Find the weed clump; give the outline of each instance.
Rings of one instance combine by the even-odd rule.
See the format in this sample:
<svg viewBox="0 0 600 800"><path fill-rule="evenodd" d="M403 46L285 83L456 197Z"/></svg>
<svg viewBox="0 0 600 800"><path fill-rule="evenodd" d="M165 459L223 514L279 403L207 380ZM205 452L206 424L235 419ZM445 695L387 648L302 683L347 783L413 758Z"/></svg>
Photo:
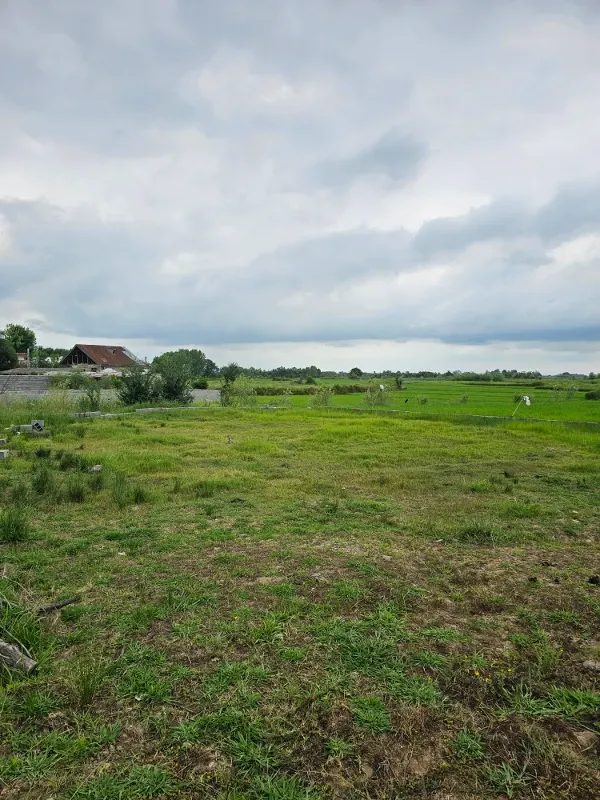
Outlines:
<svg viewBox="0 0 600 800"><path fill-rule="evenodd" d="M467 544L492 545L496 543L498 538L494 525L486 521L475 520L468 523L457 533L456 537L458 541Z"/></svg>
<svg viewBox="0 0 600 800"><path fill-rule="evenodd" d="M20 507L11 506L0 513L0 542L13 543L24 541L29 537L30 531L30 527L26 510Z"/></svg>

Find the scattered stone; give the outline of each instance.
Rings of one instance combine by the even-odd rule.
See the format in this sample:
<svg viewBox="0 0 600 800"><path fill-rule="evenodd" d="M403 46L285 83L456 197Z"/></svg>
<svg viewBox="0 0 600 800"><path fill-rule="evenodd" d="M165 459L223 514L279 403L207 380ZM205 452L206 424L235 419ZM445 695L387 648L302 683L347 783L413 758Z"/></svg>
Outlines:
<svg viewBox="0 0 600 800"><path fill-rule="evenodd" d="M23 425L13 426L12 430L16 433L29 432L33 431L32 430L32 425L30 424L28 425Z"/></svg>
<svg viewBox="0 0 600 800"><path fill-rule="evenodd" d="M9 454L10 454L10 450L6 449L2 450L0 450L0 460L4 460L4 459L8 458Z"/></svg>
<svg viewBox="0 0 600 800"><path fill-rule="evenodd" d="M588 670L600 672L600 661L587 660L583 662L583 668Z"/></svg>
<svg viewBox="0 0 600 800"><path fill-rule="evenodd" d="M589 583L593 585L600 585L600 576L598 575L593 575L588 579L588 583Z"/></svg>
<svg viewBox="0 0 600 800"><path fill-rule="evenodd" d="M5 438L0 438L0 445L3 445L7 444L7 439Z"/></svg>
<svg viewBox="0 0 600 800"><path fill-rule="evenodd" d="M87 471L90 473L97 473L102 472L103 468L102 464L98 464L93 466Z"/></svg>
<svg viewBox="0 0 600 800"><path fill-rule="evenodd" d="M588 750L597 746L598 736L591 731L578 731L573 734L576 741L580 749L584 751Z"/></svg>
<svg viewBox="0 0 600 800"><path fill-rule="evenodd" d="M234 443L232 438L231 435L228 435L227 439L227 443L230 444Z"/></svg>
<svg viewBox="0 0 600 800"><path fill-rule="evenodd" d="M256 579L255 583L263 585L274 584L282 582L284 579L283 577L273 576L263 576Z"/></svg>
<svg viewBox="0 0 600 800"><path fill-rule="evenodd" d="M369 780L373 777L374 771L372 767L368 764L366 763L362 763L361 766L361 770L367 780Z"/></svg>
<svg viewBox="0 0 600 800"><path fill-rule="evenodd" d="M383 561L388 561L388 562L392 560L392 557L388 555L382 555L381 557Z"/></svg>

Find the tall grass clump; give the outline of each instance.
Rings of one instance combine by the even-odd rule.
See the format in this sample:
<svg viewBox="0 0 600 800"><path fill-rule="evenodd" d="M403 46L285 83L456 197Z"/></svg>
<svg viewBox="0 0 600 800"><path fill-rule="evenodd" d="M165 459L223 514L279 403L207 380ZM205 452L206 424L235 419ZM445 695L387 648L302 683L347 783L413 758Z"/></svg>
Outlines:
<svg viewBox="0 0 600 800"><path fill-rule="evenodd" d="M16 506L11 506L0 513L0 542L11 543L15 543L23 541L27 539L30 533L30 527L27 513L24 508Z"/></svg>
<svg viewBox="0 0 600 800"><path fill-rule="evenodd" d="M114 501L118 508L122 509L126 507L130 502L131 497L130 490L127 480L122 474L116 474L114 477L112 489L112 496Z"/></svg>
<svg viewBox="0 0 600 800"><path fill-rule="evenodd" d="M31 481L31 485L33 492L37 495L51 494L54 490L55 486L55 474L49 467L44 464L39 468L34 471Z"/></svg>
<svg viewBox="0 0 600 800"><path fill-rule="evenodd" d="M78 474L74 474L69 477L66 486L66 496L69 501L75 503L84 503L86 492L86 486L82 476Z"/></svg>

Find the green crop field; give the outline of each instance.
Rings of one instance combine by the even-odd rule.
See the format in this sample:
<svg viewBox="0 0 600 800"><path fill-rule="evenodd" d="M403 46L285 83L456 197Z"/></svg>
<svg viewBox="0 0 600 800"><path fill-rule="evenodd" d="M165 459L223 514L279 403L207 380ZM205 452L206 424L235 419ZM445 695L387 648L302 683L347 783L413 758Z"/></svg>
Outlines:
<svg viewBox="0 0 600 800"><path fill-rule="evenodd" d="M514 394L528 392L534 401L521 415L598 421L600 405L577 393L567 401L550 390L414 381L393 396L392 409L428 397L416 414L355 413L342 406L364 407L360 394L332 397L336 409L239 410L218 407L75 421L50 404L0 408L1 428L44 414L54 436L32 440L8 432L10 457L0 462L0 638L26 649L39 666L31 675L5 668L0 679L0 788L6 800L141 800L147 798L246 800L557 798L584 800L600 796L600 546L600 427L530 422L497 422L441 416L449 413L512 414ZM80 600L60 610L37 616L40 606L74 596Z"/></svg>
<svg viewBox="0 0 600 800"><path fill-rule="evenodd" d="M363 388L385 386L383 402L376 407L413 414L450 415L487 415L507 417L515 416L522 419L538 419L600 422L600 400L586 400L586 392L600 392L600 384L597 380L547 379L532 382L522 381L489 383L448 380L404 379L402 392L397 390L392 379L354 380L318 379L315 387L299 386L297 381L274 381L254 379L247 382L256 389L272 389L271 393L259 396L257 402L277 404L287 393L301 390L306 392L327 389L333 391L328 404L332 407L363 409L369 407L364 394L358 393L335 395L335 386L349 384ZM314 402L310 394L291 396L286 400L295 408L309 408ZM518 402L523 395L530 397L531 406ZM211 381L211 388L219 388L219 381Z"/></svg>

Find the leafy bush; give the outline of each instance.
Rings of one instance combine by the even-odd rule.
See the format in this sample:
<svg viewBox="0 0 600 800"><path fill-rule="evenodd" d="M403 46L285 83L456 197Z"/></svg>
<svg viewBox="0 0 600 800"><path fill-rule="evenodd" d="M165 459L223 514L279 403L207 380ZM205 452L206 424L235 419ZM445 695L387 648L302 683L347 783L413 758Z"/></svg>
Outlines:
<svg viewBox="0 0 600 800"><path fill-rule="evenodd" d="M596 390L592 391L586 392L585 397L586 400L600 400L600 390Z"/></svg>
<svg viewBox="0 0 600 800"><path fill-rule="evenodd" d="M325 408L329 407L332 394L332 392L330 388L322 386L314 393L313 398L311 403L313 408Z"/></svg>
<svg viewBox="0 0 600 800"><path fill-rule="evenodd" d="M385 389L381 389L381 384L370 384L367 389L364 399L366 405L370 407L387 405L389 400L388 395Z"/></svg>
<svg viewBox="0 0 600 800"><path fill-rule="evenodd" d="M160 378L160 382L157 388L162 398L168 401L177 402L186 405L192 402L193 398L191 391L191 381L190 374L187 368L180 368L176 365L167 364L159 367L158 374Z"/></svg>
<svg viewBox="0 0 600 800"><path fill-rule="evenodd" d="M193 388L197 389L204 390L208 389L208 380L205 378L197 378L193 383Z"/></svg>
<svg viewBox="0 0 600 800"><path fill-rule="evenodd" d="M126 405L131 405L152 402L160 398L160 389L159 382L156 375L151 373L146 368L136 366L123 370L120 386L117 391L119 399Z"/></svg>
<svg viewBox="0 0 600 800"><path fill-rule="evenodd" d="M17 353L12 345L5 339L0 339L0 371L11 369L17 367L18 363Z"/></svg>
<svg viewBox="0 0 600 800"><path fill-rule="evenodd" d="M349 384L336 384L330 387L325 387L334 395L343 395L359 393L365 393L369 390L367 385ZM309 396L314 395L318 390L316 385L307 385L305 386L289 386L286 390L290 395L297 396ZM277 386L262 385L253 387L254 391L257 396L276 396L282 393L281 387Z"/></svg>
<svg viewBox="0 0 600 800"><path fill-rule="evenodd" d="M88 379L84 387L84 396L79 400L78 407L83 411L100 411L101 385L97 379Z"/></svg>
<svg viewBox="0 0 600 800"><path fill-rule="evenodd" d="M256 405L257 392L248 378L242 377L237 379L234 383L225 384L221 390L221 404L226 406L241 407L247 407Z"/></svg>

